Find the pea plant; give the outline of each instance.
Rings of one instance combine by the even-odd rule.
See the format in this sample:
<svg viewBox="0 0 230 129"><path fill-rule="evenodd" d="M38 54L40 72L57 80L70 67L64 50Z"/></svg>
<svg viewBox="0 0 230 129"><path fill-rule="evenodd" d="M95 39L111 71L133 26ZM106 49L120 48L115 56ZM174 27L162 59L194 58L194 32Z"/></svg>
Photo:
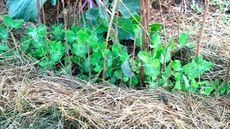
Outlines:
<svg viewBox="0 0 230 129"><path fill-rule="evenodd" d="M167 43L164 43L160 34L161 25L155 23L150 25L149 32L151 34L151 38L149 46L149 51L141 50L141 36L142 30L138 23L141 18L137 15L130 17L116 16L113 25L113 34L111 34L108 47L106 47L105 40L105 35L108 29L108 24L105 17L99 13L98 8L92 8L85 12L85 24L89 27L84 27L77 25L72 25L70 29L64 30L62 24L54 25L47 29L46 26L42 25L26 29L24 34L16 42L18 47L18 51L22 52L38 60L38 66L40 69L52 71L57 75L72 75L82 79L89 80L101 81L104 62L103 61L106 57L106 66L105 79L109 82L121 86L128 86L134 88L138 88L140 84L140 68L144 67L144 82L149 88L164 87L170 90L186 91L208 95L215 93L215 95L221 95L226 93L230 90L229 86L224 86L224 88L219 88L221 83L217 80L213 83L210 81L198 79L201 75L212 67L211 63L203 59L202 56L196 57L191 57L190 62L185 64L181 60L177 60L172 58L173 53L184 47L191 47L187 40L188 38L188 33L183 33L176 39L169 39ZM4 16L3 21L0 25L0 55L3 53L12 49L8 42L10 30L22 28L23 20L14 20L8 16ZM70 54L66 56L66 42L67 42ZM130 53L129 47L133 47ZM68 59L70 59L71 65L68 60Z"/></svg>

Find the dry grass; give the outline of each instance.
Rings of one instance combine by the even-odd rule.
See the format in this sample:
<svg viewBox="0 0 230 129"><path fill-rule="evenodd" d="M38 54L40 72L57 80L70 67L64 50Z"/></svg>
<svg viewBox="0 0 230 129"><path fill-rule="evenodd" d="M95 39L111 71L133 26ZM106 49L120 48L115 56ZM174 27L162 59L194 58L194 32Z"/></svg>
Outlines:
<svg viewBox="0 0 230 129"><path fill-rule="evenodd" d="M53 77L48 77L38 73L34 68L28 65L23 67L14 67L10 66L10 70L5 67L0 67L1 71L0 76L0 129L16 129L21 128L42 129L40 128L49 129L62 128L67 129L76 128L109 129L122 128L126 129L133 128L183 128L187 129L200 128L205 129L216 128L214 129L221 128L226 129L230 127L230 107L229 98L218 98L204 97L182 93L169 93L161 89L153 90L139 90L137 91L129 89L119 88L115 86L107 84L92 84L76 79Z"/></svg>
<svg viewBox="0 0 230 129"><path fill-rule="evenodd" d="M179 92L170 93L160 89L152 90L134 90L122 88L107 84L92 84L75 78L57 77L49 77L37 71L33 64L29 64L25 62L20 61L20 56L8 57L8 60L0 60L0 129L54 129L61 128L65 129L86 128L110 129L149 128L159 128L164 129L168 128L187 129L211 129L209 128L218 129L218 128L227 129L230 127L230 96L218 98L204 97L187 93L177 93ZM208 77L222 77L226 72L227 59L229 58L229 28L219 22L218 18L224 14L218 13L209 14L203 41L202 53L206 58L213 61L215 68L208 74ZM201 16L192 13L188 13L181 15L181 24L179 24L177 17L179 13L174 12L163 15L165 26L170 36L174 36L178 34L178 27L180 28L180 32L185 31L189 31L192 41L196 42L198 30L197 24L200 20ZM159 13L154 13L154 17L159 19L152 19L158 22L162 20ZM17 64L11 62L13 58L17 58Z"/></svg>
<svg viewBox="0 0 230 129"><path fill-rule="evenodd" d="M5 14L7 13L6 8L6 3L5 5L6 1L5 0L1 0L0 3L0 15Z"/></svg>
<svg viewBox="0 0 230 129"><path fill-rule="evenodd" d="M229 34L230 26L230 15L225 13L224 11L220 11L217 7L210 5L208 14L205 26L201 44L202 44L201 49L201 53L205 58L213 63L213 68L202 78L209 79L225 79L227 72L228 61L230 58L230 32ZM164 23L164 27L165 31L164 33L165 37L177 37L180 33L184 32L188 32L190 37L189 42L194 45L193 51L195 52L196 45L198 42L199 30L201 23L203 15L201 14L196 14L191 8L191 4L192 6L191 0L186 1L186 5L183 7L183 11L181 12L181 6L174 6L169 2L172 0L162 0L162 12L159 10L153 10L151 19L153 22L157 22ZM201 8L205 6L201 3L200 5ZM228 0L221 0L226 1Z"/></svg>

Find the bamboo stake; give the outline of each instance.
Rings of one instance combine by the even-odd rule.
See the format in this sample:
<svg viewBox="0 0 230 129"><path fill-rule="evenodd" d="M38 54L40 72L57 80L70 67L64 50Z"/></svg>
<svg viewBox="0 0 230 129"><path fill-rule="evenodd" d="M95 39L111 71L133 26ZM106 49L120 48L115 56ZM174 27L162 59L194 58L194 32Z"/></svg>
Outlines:
<svg viewBox="0 0 230 129"><path fill-rule="evenodd" d="M205 6L206 4L204 13L203 18L203 19L201 27L199 31L199 36L196 52L195 57L198 57L200 53L200 49L202 40L203 33L206 20L208 12L209 2L209 0L205 0Z"/></svg>
<svg viewBox="0 0 230 129"><path fill-rule="evenodd" d="M109 24L108 30L106 38L106 43L105 41L106 45L106 51L107 49L109 40L110 34L111 29L112 31L112 25L114 17L116 12L116 8L118 3L118 0L115 0L113 6L111 17ZM106 54L105 52L104 59L104 64L103 69L102 80L104 83L105 79L106 67Z"/></svg>
<svg viewBox="0 0 230 129"><path fill-rule="evenodd" d="M45 35L46 49L46 53L48 64L48 70L50 67L49 60L49 56L48 45L48 41L47 32L46 25L45 12L43 6L42 8L42 13L43 19L44 29Z"/></svg>
<svg viewBox="0 0 230 129"><path fill-rule="evenodd" d="M142 50L147 50L148 52L148 41L149 43L148 39L149 40L148 36L148 32L149 16L149 7L148 0L140 0L141 10L142 26L143 26L142 35ZM144 79L144 70L143 65L140 70L141 75L140 82L143 87L145 86Z"/></svg>
<svg viewBox="0 0 230 129"><path fill-rule="evenodd" d="M69 68L71 78L72 76L72 67L71 69L72 65L69 52L68 39L66 29L67 31L67 24L66 17L67 13L65 9L64 0L62 0L63 13L64 23L65 37L65 43L66 53L68 58Z"/></svg>

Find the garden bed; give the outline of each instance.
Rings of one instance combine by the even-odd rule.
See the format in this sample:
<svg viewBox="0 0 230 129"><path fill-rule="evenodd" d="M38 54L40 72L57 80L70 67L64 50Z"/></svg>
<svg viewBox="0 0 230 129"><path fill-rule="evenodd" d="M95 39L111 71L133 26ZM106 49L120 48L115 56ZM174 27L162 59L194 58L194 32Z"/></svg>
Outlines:
<svg viewBox="0 0 230 129"><path fill-rule="evenodd" d="M134 128L190 128L188 129L201 128L207 129L216 128L228 128L230 123L230 107L229 98L225 97L216 98L199 96L186 93L180 93L176 92L172 93L167 92L161 89L153 90L134 90L121 88L108 84L93 84L77 79L70 78L45 76L37 72L35 68L28 65L21 67L9 67L9 69L1 67L0 80L0 89L1 93L0 100L0 128L17 128L48 129L61 128L68 129L79 128L106 129L111 128L116 129L125 128L123 129Z"/></svg>
<svg viewBox="0 0 230 129"><path fill-rule="evenodd" d="M149 128L186 128L190 129L201 128L208 129L213 128L221 128L226 129L230 127L230 98L228 93L221 97L207 96L203 96L196 94L181 92L175 90L169 92L162 88L152 89L143 88L142 90L135 90L125 86L121 87L110 84L106 82L102 84L95 83L93 79L87 82L80 79L74 76L70 77L63 75L56 76L52 71L44 72L38 66L39 61L23 55L15 54L6 58L0 58L0 129L10 128L15 129L21 128L40 129L54 129L58 128L69 129L81 128L85 129L92 128L105 129L112 128L110 129ZM212 5L206 21L202 42L201 51L202 56L213 63L212 69L204 74L201 79L213 80L218 79L224 82L227 72L228 60L230 57L230 40L229 32L230 23L226 22L230 19L228 14ZM196 46L199 28L202 17L199 13L194 13L188 1L186 10L183 14L180 14L180 7L169 3L165 0L162 12L158 9L152 10L151 20L154 22L163 23L162 40L163 43L171 37L177 37L183 32L188 32L189 36L188 41ZM184 49L174 58L186 62L190 56L195 54L195 49ZM5 3L0 3L0 21L2 14L6 14ZM25 33L23 28L12 33L16 38L21 36L22 32ZM46 21L51 22L56 21L50 18ZM29 26L35 26L33 23L27 22ZM198 7L204 7L202 1ZM53 7L51 13L56 15ZM123 45L128 47L129 41ZM13 44L13 38L8 40ZM178 22L178 16L180 16L180 20ZM30 60L24 60L25 58Z"/></svg>

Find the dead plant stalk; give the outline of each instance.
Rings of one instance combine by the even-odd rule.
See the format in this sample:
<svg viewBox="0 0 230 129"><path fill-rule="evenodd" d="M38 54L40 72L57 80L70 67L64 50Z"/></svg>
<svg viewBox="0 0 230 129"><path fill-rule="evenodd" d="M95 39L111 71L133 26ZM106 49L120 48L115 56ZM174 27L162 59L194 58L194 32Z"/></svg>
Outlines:
<svg viewBox="0 0 230 129"><path fill-rule="evenodd" d="M198 34L199 38L198 37L198 42L196 52L195 57L198 57L200 53L200 49L202 40L203 33L206 20L208 12L209 2L209 0L205 0L205 8L203 16L202 24Z"/></svg>
<svg viewBox="0 0 230 129"><path fill-rule="evenodd" d="M110 35L110 31L112 30L112 25L114 17L116 12L116 8L118 3L118 0L115 0L113 6L111 17L109 24L108 30L106 38L106 43L105 41L106 45L106 48L107 50ZM105 81L105 77L106 67L106 52L103 54L105 54L104 57L104 61L103 72L103 76L102 74L103 78L102 76L103 83Z"/></svg>

